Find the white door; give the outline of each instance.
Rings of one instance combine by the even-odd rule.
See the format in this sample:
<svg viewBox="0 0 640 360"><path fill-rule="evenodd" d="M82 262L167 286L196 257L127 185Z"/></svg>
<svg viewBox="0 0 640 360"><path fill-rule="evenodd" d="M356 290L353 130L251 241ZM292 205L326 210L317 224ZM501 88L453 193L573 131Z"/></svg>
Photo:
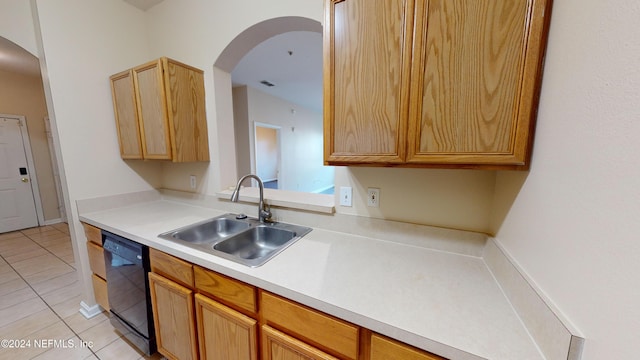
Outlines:
<svg viewBox="0 0 640 360"><path fill-rule="evenodd" d="M22 132L27 130L21 124L20 119L0 117L0 233L38 226L38 222L29 169L24 148Z"/></svg>

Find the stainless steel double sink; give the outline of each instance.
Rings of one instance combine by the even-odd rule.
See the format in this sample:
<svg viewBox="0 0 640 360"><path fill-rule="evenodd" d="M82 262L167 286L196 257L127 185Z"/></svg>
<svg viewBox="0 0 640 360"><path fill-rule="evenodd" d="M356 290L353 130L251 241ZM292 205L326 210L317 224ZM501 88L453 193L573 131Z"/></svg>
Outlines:
<svg viewBox="0 0 640 360"><path fill-rule="evenodd" d="M169 240L251 267L257 267L265 263L313 229L307 227L277 222L261 223L257 219L235 214L225 214L220 216L173 230L157 235L161 238Z"/></svg>

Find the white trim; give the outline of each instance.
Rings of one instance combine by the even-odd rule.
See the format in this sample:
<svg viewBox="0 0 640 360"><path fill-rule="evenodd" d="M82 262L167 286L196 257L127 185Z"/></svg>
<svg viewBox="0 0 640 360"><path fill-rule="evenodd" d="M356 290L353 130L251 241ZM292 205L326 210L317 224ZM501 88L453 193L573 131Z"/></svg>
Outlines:
<svg viewBox="0 0 640 360"><path fill-rule="evenodd" d="M89 305L83 301L80 302L80 307L79 312L87 319L89 319L95 317L95 316L100 314L103 310L100 305L96 304L92 306Z"/></svg>
<svg viewBox="0 0 640 360"><path fill-rule="evenodd" d="M0 117L4 118L17 120L20 124L20 130L22 138L23 146L29 171L30 184L35 206L38 225L44 225L44 218L42 205L42 201L40 195L38 181L31 148L27 124L25 116L18 115L0 114Z"/></svg>
<svg viewBox="0 0 640 360"><path fill-rule="evenodd" d="M48 225L52 225L64 222L62 218L56 218L58 219L45 220L43 224L43 225L48 226Z"/></svg>
<svg viewBox="0 0 640 360"><path fill-rule="evenodd" d="M62 221L66 221L66 212L64 204L60 172L56 155L52 129L50 120L49 116L45 116L43 120L44 120L46 136L50 154L52 169L58 203L58 211Z"/></svg>

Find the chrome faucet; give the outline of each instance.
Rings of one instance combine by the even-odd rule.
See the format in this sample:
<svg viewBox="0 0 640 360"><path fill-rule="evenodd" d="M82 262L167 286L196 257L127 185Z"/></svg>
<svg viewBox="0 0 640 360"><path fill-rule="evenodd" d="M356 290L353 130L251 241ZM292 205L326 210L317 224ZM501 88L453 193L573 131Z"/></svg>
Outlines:
<svg viewBox="0 0 640 360"><path fill-rule="evenodd" d="M239 194L241 185L245 179L249 178L253 178L258 181L259 189L258 219L261 223L270 222L272 214L271 215L270 209L265 208L264 198L263 196L264 190L264 186L262 180L256 175L252 174L248 174L240 178L231 196L230 200L234 202L238 202Z"/></svg>

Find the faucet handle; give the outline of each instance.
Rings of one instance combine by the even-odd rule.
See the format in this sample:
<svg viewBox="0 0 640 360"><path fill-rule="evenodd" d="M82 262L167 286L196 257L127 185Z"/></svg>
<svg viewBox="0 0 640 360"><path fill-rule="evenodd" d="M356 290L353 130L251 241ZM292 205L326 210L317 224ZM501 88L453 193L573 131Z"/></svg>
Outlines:
<svg viewBox="0 0 640 360"><path fill-rule="evenodd" d="M263 221L271 222L272 213L271 213L270 209L270 205L266 203L264 203L263 207L264 208L260 210L261 217L265 220Z"/></svg>

